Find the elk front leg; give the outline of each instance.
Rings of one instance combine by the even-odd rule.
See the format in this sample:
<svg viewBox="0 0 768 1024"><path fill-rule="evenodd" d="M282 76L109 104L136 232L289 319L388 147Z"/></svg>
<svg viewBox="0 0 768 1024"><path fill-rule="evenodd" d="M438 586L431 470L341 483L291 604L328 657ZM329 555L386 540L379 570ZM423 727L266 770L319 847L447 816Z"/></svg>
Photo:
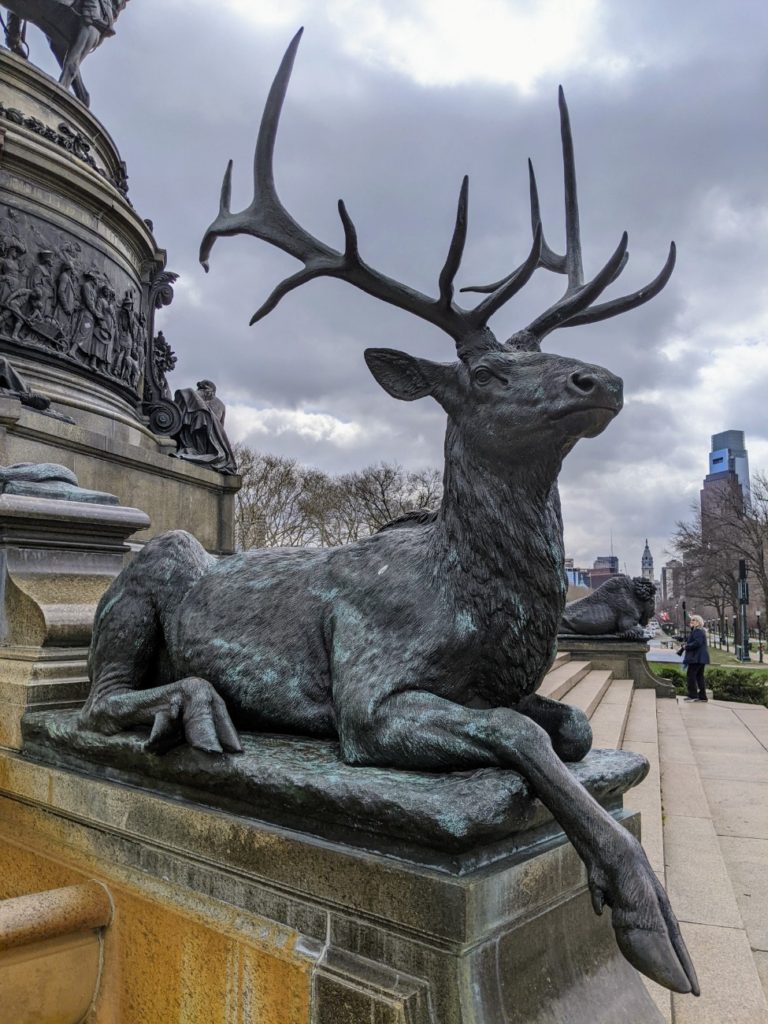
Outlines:
<svg viewBox="0 0 768 1024"><path fill-rule="evenodd" d="M533 693L526 697L516 705L514 709L543 728L551 740L554 751L561 760L568 762L576 762L582 760L592 747L592 730L588 718L581 709L556 700Z"/></svg>
<svg viewBox="0 0 768 1024"><path fill-rule="evenodd" d="M194 537L182 531L174 531L152 539L113 582L103 596L96 611L89 663L92 688L80 716L82 727L109 735L137 726L152 726L147 748L157 753L182 740L205 752L239 751L241 747L224 702L208 680L190 677L174 681L166 649L167 629L172 631L175 613L186 594L214 562Z"/></svg>
<svg viewBox="0 0 768 1024"><path fill-rule="evenodd" d="M362 693L358 704L350 687L339 697L341 754L348 763L389 766L405 769L452 770L491 766L513 768L526 778L538 798L553 814L586 866L593 907L598 914L606 904L612 908L612 923L621 952L639 971L675 992L699 994L696 974L667 897L639 843L594 800L560 761L546 732L530 718L510 709L472 710L423 691L402 691L381 701L373 711ZM351 697L350 707L340 705Z"/></svg>
<svg viewBox="0 0 768 1024"><path fill-rule="evenodd" d="M161 753L184 740L191 746L207 753L240 752L242 748L224 701L211 684L202 679L190 677L171 683L146 690L114 693L92 704L82 720L87 727L108 735L113 735L125 729L140 726L151 726L151 732L145 748L150 752Z"/></svg>

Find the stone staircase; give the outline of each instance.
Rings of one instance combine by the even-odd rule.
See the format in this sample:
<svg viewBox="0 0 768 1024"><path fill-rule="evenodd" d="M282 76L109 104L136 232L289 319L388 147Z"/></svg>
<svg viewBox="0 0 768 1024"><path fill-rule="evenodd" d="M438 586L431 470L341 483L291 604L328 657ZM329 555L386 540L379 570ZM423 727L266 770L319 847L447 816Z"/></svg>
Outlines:
<svg viewBox="0 0 768 1024"><path fill-rule="evenodd" d="M644 754L652 765L645 781L626 795L625 806L642 814L643 844L650 862L667 889L698 972L702 993L699 999L674 995L648 981L648 987L668 1024L768 1024L768 724L768 708L714 701L703 704L656 698L654 690L633 690L632 679L614 679L609 671L593 669L591 663L559 654L538 692L582 708L591 720L595 747L623 748Z"/></svg>
<svg viewBox="0 0 768 1024"><path fill-rule="evenodd" d="M558 654L552 667L539 688L540 694L581 708L591 720L596 746L618 748L623 736L632 696L632 680L614 680L610 671L593 669L589 661L572 660L569 654ZM613 716L608 713L608 708L615 709Z"/></svg>

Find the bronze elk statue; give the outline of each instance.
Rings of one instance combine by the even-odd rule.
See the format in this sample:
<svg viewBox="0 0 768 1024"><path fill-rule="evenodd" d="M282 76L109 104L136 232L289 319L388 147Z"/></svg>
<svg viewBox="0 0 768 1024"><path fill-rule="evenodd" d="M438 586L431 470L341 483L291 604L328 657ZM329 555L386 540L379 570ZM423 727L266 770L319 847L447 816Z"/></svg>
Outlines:
<svg viewBox="0 0 768 1024"><path fill-rule="evenodd" d="M562 529L557 479L563 460L579 439L601 433L622 408L622 380L600 366L540 351L540 343L552 330L599 321L635 308L661 291L673 269L675 249L652 284L625 297L594 303L626 266L627 235L593 279L584 279L571 131L562 90L560 112L565 182L566 252L559 255L545 242L533 169L529 170L533 242L522 265L494 284L474 289L485 296L472 310L457 306L453 291L467 232L467 179L462 183L453 233L435 299L385 276L363 261L353 220L339 202L345 249L338 252L303 229L281 204L273 181L273 151L278 123L300 35L289 46L269 94L256 143L253 202L241 213L230 212L231 162L225 174L219 214L204 236L200 256L205 267L216 238L249 233L296 257L304 267L277 287L251 320L263 318L289 291L319 276L337 277L442 329L455 341L458 360L442 364L390 349L367 349L364 357L374 377L391 396L407 402L431 396L447 414L443 503L434 515L404 520L354 544L330 549L258 549L216 560L191 536L179 530L151 540L107 591L97 611L90 661L92 688L81 718L82 727L110 734L134 727L151 727L147 748L159 751L181 739L204 752L239 751L238 728L337 738L346 764L448 771L494 766L518 771L561 826L586 865L594 909L609 905L619 947L636 968L674 991L699 993L696 976L670 904L639 843L581 787L563 763L585 757L593 737L583 712L535 693L553 658L566 594ZM567 277L564 296L502 344L488 327L489 318L525 284L538 267Z"/></svg>

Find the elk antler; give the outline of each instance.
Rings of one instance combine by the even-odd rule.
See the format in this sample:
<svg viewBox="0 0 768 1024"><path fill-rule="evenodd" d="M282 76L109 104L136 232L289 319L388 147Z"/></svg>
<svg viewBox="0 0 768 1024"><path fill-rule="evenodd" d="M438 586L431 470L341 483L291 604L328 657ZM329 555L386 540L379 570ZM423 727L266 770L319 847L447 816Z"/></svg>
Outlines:
<svg viewBox="0 0 768 1024"><path fill-rule="evenodd" d="M280 282L250 320L252 325L267 315L288 292L317 277L330 276L345 280L371 295L414 314L444 330L454 339L460 359L488 350L502 348L487 325L491 316L526 284L537 267L568 275L568 286L562 298L506 343L509 348L538 348L541 339L555 328L593 322L624 312L649 300L665 286L675 263L675 246L672 242L667 263L653 282L633 294L593 306L594 301L619 275L627 262L627 237L626 232L612 256L593 279L584 283L573 148L569 118L562 87L559 96L565 186L566 254L560 256L544 241L535 176L529 160L530 195L533 242L527 259L509 275L491 285L461 289L488 294L473 310L463 309L454 302L454 282L465 246L467 223L468 177L463 179L452 238L446 260L439 277L439 295L436 300L373 269L360 256L355 226L342 200L337 204L345 236L344 253L325 245L297 223L281 203L274 184L273 155L279 119L303 28L289 44L270 90L260 124L254 159L254 196L249 206L239 213L230 212L232 161L228 163L222 186L219 213L204 235L199 256L205 271L216 238L248 233L281 249L304 263L303 269Z"/></svg>
<svg viewBox="0 0 768 1024"><path fill-rule="evenodd" d="M540 225L534 227L532 247L526 260L496 287L484 289L490 293L474 310L464 310L453 302L454 280L459 268L466 238L467 218L468 178L463 178L454 229L446 261L439 276L439 297L434 299L375 270L364 262L359 253L356 229L342 200L337 204L345 236L345 248L343 253L324 244L303 228L290 216L278 197L273 177L273 154L278 122L303 28L291 41L270 90L259 129L254 160L254 197L249 206L238 214L230 211L232 161L228 163L222 186L219 214L205 233L200 250L200 260L206 271L212 246L218 237L249 234L276 246L301 261L305 267L281 282L249 321L254 324L272 310L286 294L308 281L321 276L331 276L345 280L371 295L416 315L442 329L455 340L459 356L464 359L474 353L502 347L487 326L490 316L527 283L542 258L542 233Z"/></svg>
<svg viewBox="0 0 768 1024"><path fill-rule="evenodd" d="M541 235L541 253L538 266L553 272L568 275L568 284L564 295L507 343L508 347L536 347L545 336L556 328L591 323L628 311L648 301L661 291L669 279L675 264L676 253L675 244L671 243L667 261L657 277L649 284L633 293L596 305L591 304L622 272L628 260L626 231L622 236L618 246L601 270L588 283L584 282L573 144L569 114L562 87L559 87L559 100L564 176L566 233L566 253L560 256L552 250L543 237L537 185L532 163L528 160L532 232ZM508 277L489 285L462 288L463 292L496 293L509 281Z"/></svg>

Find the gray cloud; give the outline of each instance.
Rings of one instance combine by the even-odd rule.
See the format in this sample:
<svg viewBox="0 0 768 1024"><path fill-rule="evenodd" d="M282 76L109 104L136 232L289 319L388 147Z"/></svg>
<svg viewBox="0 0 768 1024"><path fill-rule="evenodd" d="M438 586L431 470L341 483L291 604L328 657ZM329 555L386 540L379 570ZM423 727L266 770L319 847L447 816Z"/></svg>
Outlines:
<svg viewBox="0 0 768 1024"><path fill-rule="evenodd" d="M764 384L745 369L743 386L724 385L715 403L699 382L698 370L743 340L761 343L766 324L764 274L768 246L767 149L763 105L768 74L764 57L768 12L763 4L696 3L606 4L599 25L604 56L624 59L625 72L609 78L602 66L578 65L563 72L574 125L587 272L594 272L611 253L623 228L629 230L631 258L620 285L630 291L656 275L672 237L679 245L679 264L666 291L650 304L619 319L551 335L547 347L605 365L625 377L628 407L602 437L579 444L562 471L566 536L578 561L606 552L612 530L615 550L635 573L646 534L659 562L675 520L685 516L706 468L709 433L729 427L746 428L749 442L768 442L762 399ZM206 4L133 1L118 23L118 36L90 58L84 68L94 105L128 160L132 198L141 215L153 218L158 240L169 252L169 265L183 275L175 304L164 314L163 327L179 356L175 385L212 375L224 399L243 407L328 414L361 427L356 441L342 444L292 432L251 432L251 442L336 471L387 458L413 465L441 462L443 416L433 403L395 404L368 375L361 353L369 345L394 346L434 359L452 359L453 344L436 330L335 281L319 280L292 294L261 324L249 329L247 320L278 280L297 267L294 261L252 238L218 242L207 278L195 262L199 239L214 213L226 158L235 158L235 206L247 203L252 149L263 100L291 31L260 27ZM418 288L434 293L451 230L460 178L471 174L470 226L461 284L494 280L522 259L530 242L525 158L531 154L537 168L547 236L554 247L562 246L562 191L555 79L546 75L525 95L509 85L420 86L384 65L348 56L343 32L317 12L309 19L283 116L275 157L280 196L297 219L330 244L341 244L336 201L342 195L357 223L364 257L378 268ZM542 272L493 322L500 337L511 333L561 294L563 279Z"/></svg>

